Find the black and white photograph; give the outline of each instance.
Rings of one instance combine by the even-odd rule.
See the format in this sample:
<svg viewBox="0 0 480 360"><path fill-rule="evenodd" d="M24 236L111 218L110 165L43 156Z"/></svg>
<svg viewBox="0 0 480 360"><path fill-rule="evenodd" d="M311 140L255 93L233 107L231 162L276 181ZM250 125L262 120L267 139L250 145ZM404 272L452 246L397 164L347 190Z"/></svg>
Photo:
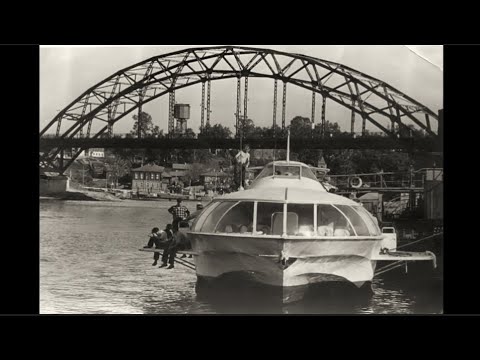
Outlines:
<svg viewBox="0 0 480 360"><path fill-rule="evenodd" d="M157 315L296 314L443 314L444 165L443 138L443 45L189 45L41 45L39 51L39 314L153 314Z"/></svg>

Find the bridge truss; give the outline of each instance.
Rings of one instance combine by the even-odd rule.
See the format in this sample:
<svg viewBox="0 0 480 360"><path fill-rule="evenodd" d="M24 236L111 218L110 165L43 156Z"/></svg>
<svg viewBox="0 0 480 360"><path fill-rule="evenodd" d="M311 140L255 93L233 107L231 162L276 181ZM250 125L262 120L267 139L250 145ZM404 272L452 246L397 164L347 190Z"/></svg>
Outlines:
<svg viewBox="0 0 480 360"><path fill-rule="evenodd" d="M247 117L248 78L271 78L274 82L272 125L276 124L278 81L282 83L282 103L281 126L284 131L287 97L287 85L291 84L312 91L312 122L315 122L315 100L318 93L322 98L322 110L319 125L324 133L327 99L343 106L351 111L351 132L353 133L357 114L362 122L362 133L365 133L366 123L369 122L388 135L394 137L396 128L410 130L404 121L408 119L429 135L436 136L430 120L438 120L438 115L423 105L382 81L341 64L304 55L288 53L266 49L230 46L186 49L150 58L115 73L87 90L56 115L40 133L41 138L53 127L56 131L56 137L65 141L58 144L68 144L73 138L85 138L96 139L102 135L113 136L113 125L136 109L140 114L143 105L164 95L169 94L169 135L174 133L173 108L176 90L202 83L202 101L201 132L204 128L204 112L207 112L207 125L210 120L210 95L211 81L232 78L237 78L237 108L236 131L238 136L241 110L240 92L242 78L244 82L243 116ZM40 154L40 164L59 167L55 160L68 146L60 145ZM68 162L59 166L63 172L79 155L83 149L79 148ZM205 84L207 84L207 107L205 110ZM140 125L137 137L141 137Z"/></svg>

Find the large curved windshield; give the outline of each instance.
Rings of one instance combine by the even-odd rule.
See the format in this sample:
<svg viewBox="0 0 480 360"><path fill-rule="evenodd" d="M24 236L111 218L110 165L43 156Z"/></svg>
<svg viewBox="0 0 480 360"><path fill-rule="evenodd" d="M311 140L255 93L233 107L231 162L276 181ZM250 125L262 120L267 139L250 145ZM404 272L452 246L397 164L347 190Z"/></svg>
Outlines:
<svg viewBox="0 0 480 360"><path fill-rule="evenodd" d="M381 231L372 216L363 207L359 206L324 204L286 204L286 213L284 213L284 203L262 202L246 201L219 201L209 204L195 220L192 226L193 231L213 233L238 233L252 234L255 228L255 236L271 235L280 236L284 235L297 236L324 236L328 237L373 236L381 235Z"/></svg>

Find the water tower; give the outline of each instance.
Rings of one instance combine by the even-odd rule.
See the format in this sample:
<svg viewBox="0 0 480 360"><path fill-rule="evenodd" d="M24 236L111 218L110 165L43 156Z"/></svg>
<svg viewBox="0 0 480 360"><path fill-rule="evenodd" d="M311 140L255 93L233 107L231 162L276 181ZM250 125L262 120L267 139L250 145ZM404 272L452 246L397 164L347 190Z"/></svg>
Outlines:
<svg viewBox="0 0 480 360"><path fill-rule="evenodd" d="M187 128L187 120L189 119L190 115L190 105L188 104L175 104L174 107L174 118L177 120L176 125L176 133L180 133L181 134L185 133L185 132Z"/></svg>

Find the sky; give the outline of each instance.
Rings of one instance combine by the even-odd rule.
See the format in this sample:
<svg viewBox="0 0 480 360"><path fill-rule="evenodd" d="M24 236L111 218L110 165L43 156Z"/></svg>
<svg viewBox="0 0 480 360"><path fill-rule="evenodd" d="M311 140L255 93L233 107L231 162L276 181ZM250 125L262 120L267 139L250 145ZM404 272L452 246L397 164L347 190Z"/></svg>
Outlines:
<svg viewBox="0 0 480 360"><path fill-rule="evenodd" d="M443 46L438 45L246 45L237 45L271 49L287 52L298 53L343 64L387 83L436 112L443 107ZM44 128L55 115L83 92L117 71L153 56L188 48L213 45L192 45L170 46L40 46L40 129ZM211 124L220 123L233 129L235 121L234 113L236 108L236 79L212 81L211 92ZM269 79L257 79L249 79L248 115L258 126L272 126L273 93L273 81ZM287 122L297 115L311 118L311 92L291 85L287 89L287 105L286 118ZM195 85L176 92L176 102L190 104L191 108L191 117L187 124L197 132L200 124L201 85ZM168 96L163 96L143 106L144 110L152 116L153 122L166 132L168 121ZM327 120L337 122L343 130L349 131L350 112L339 105L327 101ZM130 114L114 125L114 133L126 133L132 129L133 121ZM277 125L281 120L281 95L282 89L279 83ZM321 108L320 97L317 97L316 121L320 120ZM367 129L378 131L373 125L367 125ZM357 126L361 126L361 122L357 120Z"/></svg>

